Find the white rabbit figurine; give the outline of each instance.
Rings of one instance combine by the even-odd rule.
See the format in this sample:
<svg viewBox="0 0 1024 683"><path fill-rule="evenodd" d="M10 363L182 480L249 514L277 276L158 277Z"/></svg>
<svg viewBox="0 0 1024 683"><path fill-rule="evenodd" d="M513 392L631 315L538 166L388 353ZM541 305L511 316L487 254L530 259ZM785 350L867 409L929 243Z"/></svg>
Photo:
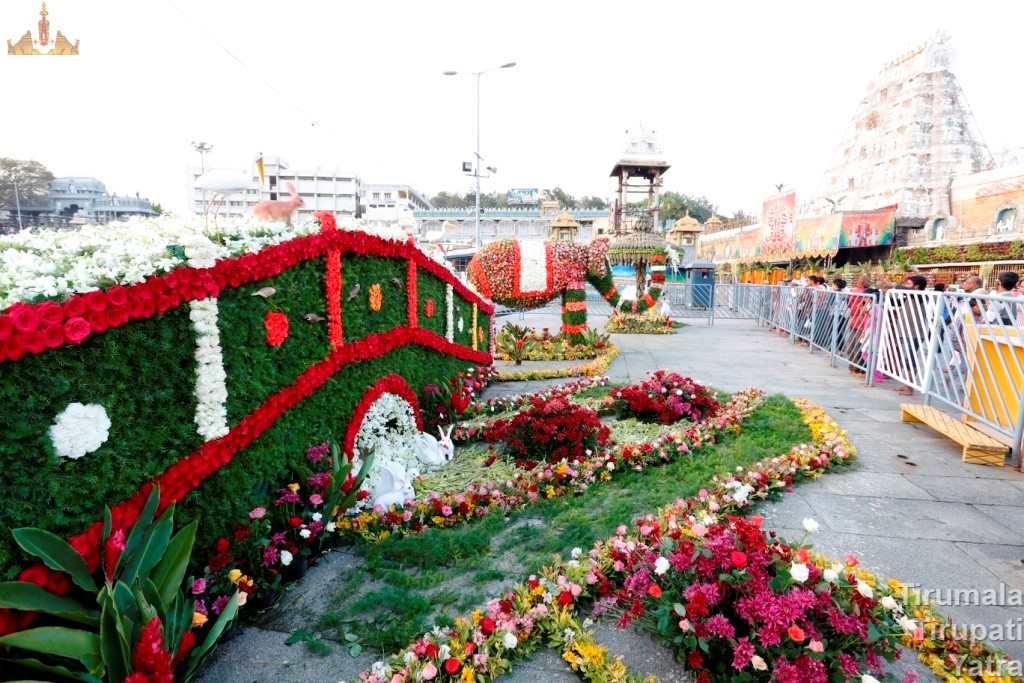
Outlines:
<svg viewBox="0 0 1024 683"><path fill-rule="evenodd" d="M411 483L411 479L403 467L398 463L387 461L381 464L381 477L374 489L373 500L374 506L379 505L386 509L393 505L401 507L408 501L415 498L415 492Z"/></svg>
<svg viewBox="0 0 1024 683"><path fill-rule="evenodd" d="M669 317L671 314L671 309L668 300L668 298L663 296L662 299L662 304L660 308L660 312L662 316Z"/></svg>
<svg viewBox="0 0 1024 683"><path fill-rule="evenodd" d="M416 437L417 459L426 466L428 472L435 471L447 464L453 459L455 451L453 442L450 437L454 425L451 425L446 433L438 426L440 440L427 433L418 433Z"/></svg>

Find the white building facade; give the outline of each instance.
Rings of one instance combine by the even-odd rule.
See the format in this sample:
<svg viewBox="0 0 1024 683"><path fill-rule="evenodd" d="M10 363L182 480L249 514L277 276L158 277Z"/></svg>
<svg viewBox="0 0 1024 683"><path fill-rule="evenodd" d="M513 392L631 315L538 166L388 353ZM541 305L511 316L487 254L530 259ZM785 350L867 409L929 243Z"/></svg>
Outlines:
<svg viewBox="0 0 1024 683"><path fill-rule="evenodd" d="M239 171L252 174L252 182L248 188L227 197L218 212L219 216L249 216L257 202L268 200L287 200L291 197L285 186L286 181L292 183L303 203L293 221L304 222L311 220L316 211L327 211L336 215L358 217L360 213L360 195L361 181L355 173L317 167L313 169L292 169L287 162L279 157L263 157L265 183L260 185L255 165L249 169ZM209 190L205 192L195 186L196 180L203 174L200 167L189 167L187 173L187 204L189 212L202 214L214 196Z"/></svg>

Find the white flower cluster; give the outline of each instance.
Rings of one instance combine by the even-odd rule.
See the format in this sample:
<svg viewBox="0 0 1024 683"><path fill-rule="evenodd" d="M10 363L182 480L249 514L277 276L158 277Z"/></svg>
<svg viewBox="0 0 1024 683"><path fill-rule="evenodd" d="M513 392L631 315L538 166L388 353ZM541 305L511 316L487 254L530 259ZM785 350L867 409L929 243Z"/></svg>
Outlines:
<svg viewBox="0 0 1024 683"><path fill-rule="evenodd" d="M100 448L108 438L111 423L104 408L97 404L84 405L76 402L68 405L56 418L49 430L49 435L57 454L62 457L77 459Z"/></svg>
<svg viewBox="0 0 1024 683"><path fill-rule="evenodd" d="M548 291L548 270L550 266L547 259L546 243L537 241L518 241L520 256L519 263L520 293Z"/></svg>
<svg viewBox="0 0 1024 683"><path fill-rule="evenodd" d="M194 420L197 426L197 433L208 441L228 434L226 403L227 396L226 379L217 323L218 319L218 300L212 297L202 301L190 301L190 319L196 335L195 366L196 379L195 392L197 400Z"/></svg>
<svg viewBox="0 0 1024 683"><path fill-rule="evenodd" d="M450 284L446 284L446 318L445 337L447 341L454 342L454 287Z"/></svg>
<svg viewBox="0 0 1024 683"><path fill-rule="evenodd" d="M373 449L374 461L360 489L373 492L381 477L381 467L384 462L389 461L399 464L408 472L418 467L415 444L418 431L412 405L396 394L385 392L372 403L361 424L355 440L353 467L353 472L358 472L362 465L361 454Z"/></svg>
<svg viewBox="0 0 1024 683"><path fill-rule="evenodd" d="M256 252L267 246L316 232L318 224L311 222L291 228L280 222L268 223L256 222L249 218L219 218L217 244L205 239L215 229L199 215L177 216L166 215L154 218L134 217L128 221L97 226L83 226L77 230L27 230L0 238L0 311L19 301L32 302L42 297L54 298L98 289L101 283L129 285L143 281L147 276L167 272L184 264L182 255L169 250L169 246L184 246L206 241L210 253L203 253L204 262Z"/></svg>

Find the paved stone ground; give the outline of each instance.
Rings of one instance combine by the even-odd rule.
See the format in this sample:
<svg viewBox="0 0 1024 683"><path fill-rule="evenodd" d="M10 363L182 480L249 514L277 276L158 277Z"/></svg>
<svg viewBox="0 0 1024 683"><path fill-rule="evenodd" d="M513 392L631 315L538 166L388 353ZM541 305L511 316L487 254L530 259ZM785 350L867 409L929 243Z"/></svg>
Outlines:
<svg viewBox="0 0 1024 683"><path fill-rule="evenodd" d="M712 327L699 320L670 336L616 336L622 352L608 371L613 382L636 382L659 367L675 370L727 391L756 386L791 397L805 397L824 407L849 434L859 453L853 468L799 486L782 500L759 507L768 527L790 538L800 538L803 517L813 517L822 527L813 539L816 550L838 558L853 552L870 571L933 590L940 601L962 603L942 605L943 614L991 633L994 626L1012 630L1009 638L992 643L1019 659L1024 659L1024 620L1020 606L968 604L981 602L968 594L945 591L995 591L998 596L1024 590L1024 476L1015 469L962 464L959 446L922 425L900 423L899 403L909 400L890 390L893 380L870 388L840 368L829 368L827 356L791 344L746 320L717 320ZM261 627L245 627L241 636L223 645L198 680L204 683L263 681L350 681L374 659L366 655L353 659L342 653L320 659L299 646L285 647L282 641L305 617L316 614L317 602L342 575L354 570L355 558L348 552L334 552L311 573ZM651 673L663 682L689 681L667 651L644 634L602 625L598 637L637 673ZM517 683L578 680L554 651L543 651L501 680ZM516 323L557 329L558 316L543 313L509 317ZM494 390L515 393L537 390L551 382L529 382ZM909 655L893 670L916 669L928 680L928 672ZM603 318L592 316L591 326L603 325Z"/></svg>

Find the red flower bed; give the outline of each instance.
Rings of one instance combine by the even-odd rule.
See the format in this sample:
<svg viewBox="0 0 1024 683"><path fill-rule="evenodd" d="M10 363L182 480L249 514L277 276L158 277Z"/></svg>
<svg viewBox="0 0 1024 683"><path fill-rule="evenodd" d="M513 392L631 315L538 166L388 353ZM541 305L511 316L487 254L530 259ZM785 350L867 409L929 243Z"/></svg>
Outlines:
<svg viewBox="0 0 1024 683"><path fill-rule="evenodd" d="M685 419L696 422L715 415L721 405L709 389L695 380L662 370L652 372L650 378L638 384L614 391L610 395L614 401L615 408L621 417L634 417L642 421L669 424Z"/></svg>
<svg viewBox="0 0 1024 683"><path fill-rule="evenodd" d="M519 461L540 461L559 462L564 459L570 462L583 461L607 443L611 431L600 420L597 413L570 401L562 395L545 399L540 397L532 398L530 407L510 419L498 420L484 432L485 441L492 442L503 441L509 453Z"/></svg>

